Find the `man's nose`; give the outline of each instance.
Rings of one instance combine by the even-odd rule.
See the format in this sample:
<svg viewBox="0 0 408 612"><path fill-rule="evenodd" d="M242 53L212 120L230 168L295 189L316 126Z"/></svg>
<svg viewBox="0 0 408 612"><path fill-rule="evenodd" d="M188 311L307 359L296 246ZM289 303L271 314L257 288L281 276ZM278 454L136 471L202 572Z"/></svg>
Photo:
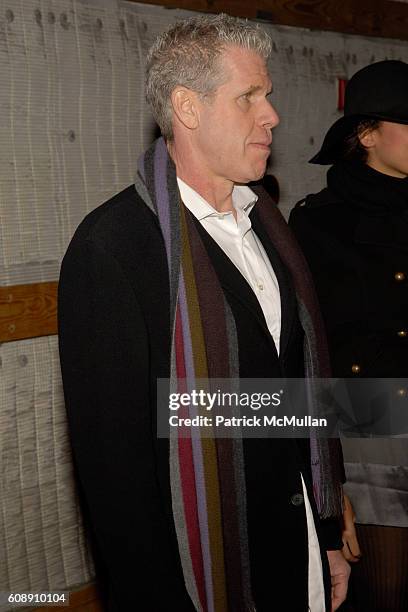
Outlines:
<svg viewBox="0 0 408 612"><path fill-rule="evenodd" d="M279 124L280 120L279 116L277 112L270 102L266 99L266 106L264 115L263 120L263 126L267 128L274 128Z"/></svg>

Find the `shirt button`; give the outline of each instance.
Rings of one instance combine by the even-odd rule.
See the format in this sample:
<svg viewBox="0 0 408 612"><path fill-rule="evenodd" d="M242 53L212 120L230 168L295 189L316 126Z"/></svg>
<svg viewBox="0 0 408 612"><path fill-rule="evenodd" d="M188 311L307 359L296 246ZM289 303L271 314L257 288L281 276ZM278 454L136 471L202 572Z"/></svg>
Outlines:
<svg viewBox="0 0 408 612"><path fill-rule="evenodd" d="M397 282L401 282L405 280L406 276L404 272L396 272L394 275L394 277Z"/></svg>
<svg viewBox="0 0 408 612"><path fill-rule="evenodd" d="M304 502L304 498L302 494L301 493L297 493L293 495L292 496L290 500L292 505L298 507L296 506L301 506Z"/></svg>
<svg viewBox="0 0 408 612"><path fill-rule="evenodd" d="M263 285L262 281L258 281L257 284L258 289L261 291L263 291L264 287L264 283Z"/></svg>

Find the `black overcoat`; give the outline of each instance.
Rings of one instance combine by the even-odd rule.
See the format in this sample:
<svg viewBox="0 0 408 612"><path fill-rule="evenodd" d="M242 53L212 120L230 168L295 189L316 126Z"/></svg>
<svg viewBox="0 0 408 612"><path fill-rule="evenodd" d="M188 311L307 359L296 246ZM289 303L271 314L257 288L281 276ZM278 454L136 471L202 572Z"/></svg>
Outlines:
<svg viewBox="0 0 408 612"><path fill-rule="evenodd" d="M326 326L333 372L336 377L408 377L408 205L404 211L385 207L380 211L374 207L357 205L343 200L326 188L319 193L309 196L292 210L289 223L301 246L312 272Z"/></svg>
<svg viewBox="0 0 408 612"><path fill-rule="evenodd" d="M157 220L131 186L88 215L77 230L63 261L59 289L59 318L60 352L65 397L75 462L84 505L96 543L100 571L108 591L108 610L155 612L192 612L193 608L184 586L172 514L169 478L168 442L156 437L156 378L169 378L170 362L169 280L164 243ZM308 441L274 440L250 440L245 447L249 539L252 579L258 612L274 609L301 612L307 611L307 532L300 476L300 470L304 474L321 544L327 601L331 595L325 549L341 547L338 526L334 521L318 522L311 485ZM289 276L261 228L255 214L251 219L277 272L282 298L286 350L278 357L257 300L244 279L209 236L203 235L203 239L237 323L241 376L299 376L303 374L302 349L303 334L297 316L296 300Z"/></svg>

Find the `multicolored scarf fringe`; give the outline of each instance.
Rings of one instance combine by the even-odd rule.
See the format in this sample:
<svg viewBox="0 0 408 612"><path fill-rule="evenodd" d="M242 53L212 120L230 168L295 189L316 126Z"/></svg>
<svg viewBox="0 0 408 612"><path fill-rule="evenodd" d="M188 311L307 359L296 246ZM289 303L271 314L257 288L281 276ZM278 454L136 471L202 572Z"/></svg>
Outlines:
<svg viewBox="0 0 408 612"><path fill-rule="evenodd" d="M246 515L246 501L243 446L241 439L212 439L193 434L187 437L173 434L170 438L170 474L174 521L186 587L196 610L204 612L247 612L255 610L251 595ZM234 319L210 261L193 222L180 201L175 167L168 153L164 140L160 137L140 159L135 187L147 206L157 215L164 239L170 276L171 318L172 324L171 391L184 392L197 388L196 379L208 379L239 378L238 349ZM337 515L341 512L341 495L339 481L334 473L338 457L326 441L313 440L311 445L313 478L318 506L322 516ZM326 375L316 360L319 351L324 354L324 336L315 332L319 327L317 305L300 301L300 314L307 338L305 356L309 376ZM291 271L299 257L298 253L293 254L284 239L290 233L279 213L272 213L271 203L258 192L262 220L271 239L285 262ZM299 296L303 287L296 287ZM279 222L272 220L277 214Z"/></svg>

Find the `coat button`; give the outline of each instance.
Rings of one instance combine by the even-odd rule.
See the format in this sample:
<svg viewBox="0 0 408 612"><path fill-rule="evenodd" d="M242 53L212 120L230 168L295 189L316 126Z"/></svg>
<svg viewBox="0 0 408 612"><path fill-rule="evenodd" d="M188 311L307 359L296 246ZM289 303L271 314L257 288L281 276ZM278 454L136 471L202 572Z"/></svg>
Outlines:
<svg viewBox="0 0 408 612"><path fill-rule="evenodd" d="M401 330L397 332L397 334L400 338L404 338L407 337L408 333L406 330Z"/></svg>
<svg viewBox="0 0 408 612"><path fill-rule="evenodd" d="M405 280L406 276L404 272L396 272L394 275L394 277L397 282L401 282Z"/></svg>
<svg viewBox="0 0 408 612"><path fill-rule="evenodd" d="M297 493L293 495L292 494L291 501L290 499L292 505L297 506L301 506L304 502L304 498L302 494L301 493Z"/></svg>
<svg viewBox="0 0 408 612"><path fill-rule="evenodd" d="M360 365L358 364L353 364L351 368L352 373L355 374L356 374L360 373L361 369Z"/></svg>

